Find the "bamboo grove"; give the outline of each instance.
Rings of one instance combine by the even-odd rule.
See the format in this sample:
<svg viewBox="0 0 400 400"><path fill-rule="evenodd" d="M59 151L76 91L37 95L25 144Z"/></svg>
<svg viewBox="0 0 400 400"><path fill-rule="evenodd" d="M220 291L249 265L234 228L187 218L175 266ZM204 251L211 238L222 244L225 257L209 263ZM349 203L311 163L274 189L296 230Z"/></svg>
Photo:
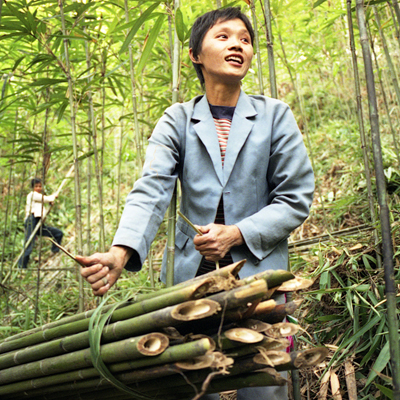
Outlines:
<svg viewBox="0 0 400 400"><path fill-rule="evenodd" d="M281 99L291 106L303 133L316 176L316 192L310 220L294 234L290 250L292 268L318 279L317 287L310 291L300 310L311 330L319 320L315 334L301 336L299 346L332 341L336 347L324 371L325 378L343 370L345 361L354 360L360 371L362 399L372 395L400 397L400 368L393 360L400 360L398 341L399 216L400 158L399 149L400 85L398 81L400 60L400 13L397 1L355 1L324 0L206 1L89 1L0 1L0 67L2 75L0 102L0 170L2 230L0 264L2 311L7 320L4 324L4 337L56 319L63 315L91 307L76 266L71 260L61 257L53 268L55 282L61 276L64 304L58 304L53 298L44 304L46 277L51 270L44 268L47 243L39 239L35 250L38 260L26 276L35 283L25 294L21 284L21 275L14 263L23 246L23 210L30 177L41 176L48 192L56 191L73 166L74 178L68 178L49 218L66 231L66 245L72 253L85 254L107 250L117 225L126 194L140 175L147 138L166 107L177 101L185 101L202 92L187 54L191 24L197 16L212 8L235 4L246 11L257 32L253 66L242 85L247 92L264 94ZM161 252L167 236L166 222L161 228L145 269L134 278L133 283L152 291ZM166 220L173 222L176 212L173 201ZM132 287L132 280L127 278L120 291ZM314 306L318 303L331 307L329 312ZM15 304L20 297L24 298L23 305Z"/></svg>

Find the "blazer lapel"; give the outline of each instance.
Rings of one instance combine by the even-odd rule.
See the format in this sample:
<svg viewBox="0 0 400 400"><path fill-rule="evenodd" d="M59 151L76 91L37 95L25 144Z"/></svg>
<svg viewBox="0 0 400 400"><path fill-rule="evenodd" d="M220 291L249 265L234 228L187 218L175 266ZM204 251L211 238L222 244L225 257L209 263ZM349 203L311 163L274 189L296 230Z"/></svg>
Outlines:
<svg viewBox="0 0 400 400"><path fill-rule="evenodd" d="M214 121L212 116L206 96L203 96L201 100L195 105L192 120L196 120L199 122L194 124L194 129L205 147L211 159L220 183L223 185L223 174L221 156L219 144Z"/></svg>
<svg viewBox="0 0 400 400"><path fill-rule="evenodd" d="M229 135L225 157L224 168L223 172L224 176L224 182L227 182L235 164L239 153L246 141L255 123L247 119L258 114L251 103L250 99L242 90L235 110Z"/></svg>

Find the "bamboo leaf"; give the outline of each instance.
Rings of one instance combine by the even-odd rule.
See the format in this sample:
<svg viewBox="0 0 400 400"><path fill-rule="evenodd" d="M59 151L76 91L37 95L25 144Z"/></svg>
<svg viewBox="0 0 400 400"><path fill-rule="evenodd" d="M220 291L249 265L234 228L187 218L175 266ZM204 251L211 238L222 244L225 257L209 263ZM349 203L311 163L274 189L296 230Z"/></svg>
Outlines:
<svg viewBox="0 0 400 400"><path fill-rule="evenodd" d="M183 44L185 40L185 34L186 28L183 20L183 16L182 12L180 8L179 7L176 11L175 20L175 26L177 34L178 37L181 43Z"/></svg>
<svg viewBox="0 0 400 400"><path fill-rule="evenodd" d="M313 4L313 8L315 8L319 6L325 2L326 1L328 0L318 0L317 2Z"/></svg>
<svg viewBox="0 0 400 400"><path fill-rule="evenodd" d="M393 394L393 390L382 385L375 383L375 385L381 392L385 396L391 400L395 399L394 398Z"/></svg>
<svg viewBox="0 0 400 400"><path fill-rule="evenodd" d="M137 75L141 74L142 71L151 52L165 18L165 15L161 15L156 22L153 28L152 29L147 41L146 45L142 53L137 69Z"/></svg>
<svg viewBox="0 0 400 400"><path fill-rule="evenodd" d="M378 373L382 371L386 366L388 363L390 359L390 352L389 341L387 341L371 369L371 370L365 385L366 386L370 385Z"/></svg>
<svg viewBox="0 0 400 400"><path fill-rule="evenodd" d="M143 23L148 20L152 12L158 7L159 3L160 2L156 2L156 3L150 6L136 21L134 25L127 35L123 43L119 52L119 54L121 54L127 51L128 47L136 33Z"/></svg>
<svg viewBox="0 0 400 400"><path fill-rule="evenodd" d="M29 86L51 86L58 83L64 83L68 81L65 79L59 79L45 78L41 78L29 84Z"/></svg>

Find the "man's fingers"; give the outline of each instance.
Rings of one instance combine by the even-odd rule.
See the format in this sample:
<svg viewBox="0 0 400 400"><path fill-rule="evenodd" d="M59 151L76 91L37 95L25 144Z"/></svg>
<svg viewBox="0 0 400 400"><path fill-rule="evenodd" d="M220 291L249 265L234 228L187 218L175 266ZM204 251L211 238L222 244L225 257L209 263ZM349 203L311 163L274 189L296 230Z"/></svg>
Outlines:
<svg viewBox="0 0 400 400"><path fill-rule="evenodd" d="M96 290L92 288L94 290L92 290L94 295L97 296L102 296L107 293L108 289L109 291L110 285L108 284L104 286L103 286L99 289Z"/></svg>

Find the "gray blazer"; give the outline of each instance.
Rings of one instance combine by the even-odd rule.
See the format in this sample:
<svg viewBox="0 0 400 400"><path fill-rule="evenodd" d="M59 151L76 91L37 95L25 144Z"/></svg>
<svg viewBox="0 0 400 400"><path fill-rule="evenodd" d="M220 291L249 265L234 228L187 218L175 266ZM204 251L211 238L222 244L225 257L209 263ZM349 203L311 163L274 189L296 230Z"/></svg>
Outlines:
<svg viewBox="0 0 400 400"><path fill-rule="evenodd" d="M240 274L241 277L252 275L266 269L286 269L288 262L287 239L291 231L300 225L308 215L314 189L314 177L300 131L288 106L280 101L263 96L248 96L242 90L234 113L223 168L215 126L206 97L199 96L186 103L173 105L167 109L155 128L148 145L142 177L137 181L127 198L126 205L113 244L127 246L137 251L136 257L132 257L125 268L135 271L139 270L146 257L169 204L176 181L179 177L181 188L180 210L195 224L204 225L214 222L218 205L223 195L225 223L238 225L246 244L230 249L234 261L248 259ZM182 219L178 218L176 230L175 269L175 284L194 277L203 256L194 249L193 238L195 233ZM162 280L165 280L165 256L162 271Z"/></svg>

